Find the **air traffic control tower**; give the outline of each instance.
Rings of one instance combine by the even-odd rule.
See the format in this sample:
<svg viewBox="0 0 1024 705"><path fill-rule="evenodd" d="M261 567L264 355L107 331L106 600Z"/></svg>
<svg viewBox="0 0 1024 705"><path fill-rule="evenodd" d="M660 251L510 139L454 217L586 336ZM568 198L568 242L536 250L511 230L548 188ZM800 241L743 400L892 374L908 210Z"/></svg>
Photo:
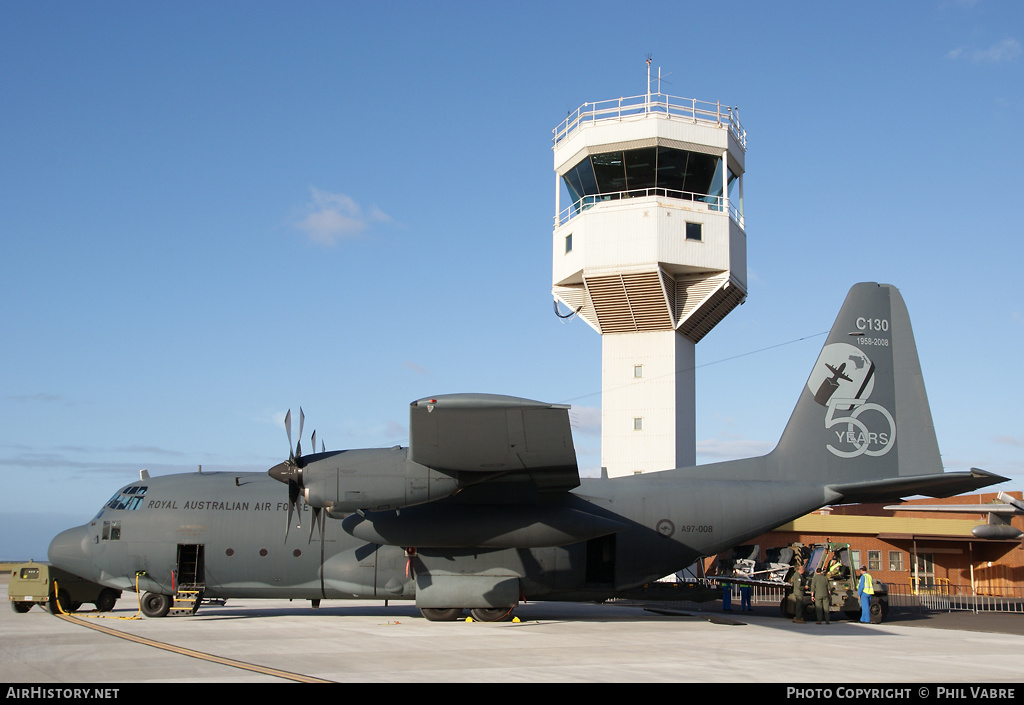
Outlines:
<svg viewBox="0 0 1024 705"><path fill-rule="evenodd" d="M553 131L556 201L553 237L553 294L561 317L577 314L602 336L602 463L611 477L695 465L695 344L747 296L743 188L746 136L735 109L718 104L648 92L644 95L582 105ZM564 204L560 181L564 183L569 202Z"/></svg>

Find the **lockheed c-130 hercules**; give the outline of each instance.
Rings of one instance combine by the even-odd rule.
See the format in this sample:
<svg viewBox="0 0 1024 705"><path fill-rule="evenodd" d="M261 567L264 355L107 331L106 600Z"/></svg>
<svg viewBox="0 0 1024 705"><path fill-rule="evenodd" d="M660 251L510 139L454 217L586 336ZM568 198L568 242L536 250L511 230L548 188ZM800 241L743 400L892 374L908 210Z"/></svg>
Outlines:
<svg viewBox="0 0 1024 705"><path fill-rule="evenodd" d="M143 478L121 489L90 523L58 534L49 547L49 559L56 566L114 589L143 591L143 613L160 617L186 592L210 599L243 598L336 599L412 600L428 620L456 620L466 608L479 620L503 619L523 600L600 601L620 595L828 504L895 501L913 495L944 497L1002 482L1007 479L981 470L943 472L909 317L900 293L890 285L862 282L851 289L776 448L765 456L616 478L580 478L566 406L495 395L461 394L421 399L410 404L409 447L301 453L301 428L295 453L266 473L195 473Z"/></svg>

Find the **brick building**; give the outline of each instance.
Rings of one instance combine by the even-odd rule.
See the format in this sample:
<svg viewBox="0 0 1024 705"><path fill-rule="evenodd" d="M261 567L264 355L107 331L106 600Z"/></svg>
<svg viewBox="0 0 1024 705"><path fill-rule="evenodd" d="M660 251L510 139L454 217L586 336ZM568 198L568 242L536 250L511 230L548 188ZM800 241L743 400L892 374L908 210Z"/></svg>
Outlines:
<svg viewBox="0 0 1024 705"><path fill-rule="evenodd" d="M935 586L968 589L982 595L1004 595L1015 589L1024 588L1024 539L980 539L972 534L973 527L987 522L988 515L980 511L960 513L943 513L885 510L883 503L828 507L781 526L748 542L760 546L762 559L767 548L782 546L797 542L808 544L830 541L850 544L855 565L866 565L874 577L892 586L904 586L904 590L912 590L915 584L923 588ZM904 505L981 505L998 502L996 492L939 499L912 500ZM1024 532L1024 516L1014 516L1011 524ZM1020 500L1022 492L1006 493Z"/></svg>

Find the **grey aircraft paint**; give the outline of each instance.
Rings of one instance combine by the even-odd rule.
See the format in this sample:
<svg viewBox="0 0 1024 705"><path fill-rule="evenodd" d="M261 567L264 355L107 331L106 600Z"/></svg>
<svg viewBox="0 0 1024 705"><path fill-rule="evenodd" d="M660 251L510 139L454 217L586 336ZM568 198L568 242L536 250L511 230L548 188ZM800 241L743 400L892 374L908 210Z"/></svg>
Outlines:
<svg viewBox="0 0 1024 705"><path fill-rule="evenodd" d="M909 317L897 288L865 282L851 289L776 449L761 457L612 479L579 478L566 406L491 395L452 395L418 400L410 406L410 448L295 454L265 474L196 473L142 479L121 489L90 523L61 533L50 543L49 558L56 566L110 587L171 596L182 577L182 547L201 558L201 581L206 598L271 597L302 599L409 599L425 610L513 607L519 600L601 600L668 574L828 504L897 500L908 495L948 496L1006 481L982 470L943 473Z"/></svg>

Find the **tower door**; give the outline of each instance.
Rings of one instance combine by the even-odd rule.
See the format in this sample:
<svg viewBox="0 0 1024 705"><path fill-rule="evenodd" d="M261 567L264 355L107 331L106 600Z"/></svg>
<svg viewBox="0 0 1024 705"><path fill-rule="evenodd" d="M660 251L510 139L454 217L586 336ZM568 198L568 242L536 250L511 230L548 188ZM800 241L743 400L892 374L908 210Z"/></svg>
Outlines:
<svg viewBox="0 0 1024 705"><path fill-rule="evenodd" d="M204 550L204 544L179 544L177 548L177 577L178 589L187 588L203 587L205 583Z"/></svg>

